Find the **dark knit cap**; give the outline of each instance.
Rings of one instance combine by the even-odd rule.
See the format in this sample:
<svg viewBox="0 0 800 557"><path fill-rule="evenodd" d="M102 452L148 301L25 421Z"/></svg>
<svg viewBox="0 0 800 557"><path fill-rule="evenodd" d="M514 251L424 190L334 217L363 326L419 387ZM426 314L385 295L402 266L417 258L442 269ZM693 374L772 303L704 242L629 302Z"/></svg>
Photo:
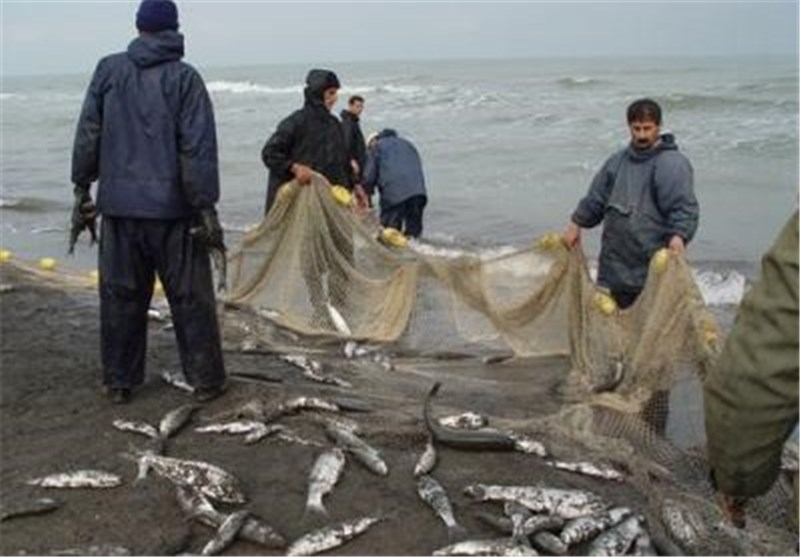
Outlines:
<svg viewBox="0 0 800 557"><path fill-rule="evenodd" d="M138 30L152 33L167 30L177 30L179 26L178 21L178 12L177 7L172 0L143 0L138 9L136 17L136 26Z"/></svg>

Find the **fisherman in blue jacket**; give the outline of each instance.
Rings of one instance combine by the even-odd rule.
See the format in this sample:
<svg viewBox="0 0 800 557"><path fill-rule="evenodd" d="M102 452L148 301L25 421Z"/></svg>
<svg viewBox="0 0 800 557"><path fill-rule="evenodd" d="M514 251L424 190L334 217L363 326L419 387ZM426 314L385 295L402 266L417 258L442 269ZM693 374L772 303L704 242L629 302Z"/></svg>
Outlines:
<svg viewBox="0 0 800 557"><path fill-rule="evenodd" d="M627 119L631 140L628 146L610 157L595 176L587 194L579 203L563 236L565 243L572 248L580 242L581 228L592 228L604 221L599 260L598 283L607 288L620 308L627 308L637 299L645 284L650 259L657 250L668 246L675 254L682 254L696 232L699 218L699 208L693 189L693 169L688 159L679 150L672 134L661 134L661 108L651 99L640 99L628 106Z"/></svg>
<svg viewBox="0 0 800 557"><path fill-rule="evenodd" d="M376 135L370 137L368 144L368 159L363 179L363 187L370 198L376 187L380 192L380 218L382 226L394 228L411 237L418 238L422 233L424 209L427 203L427 197L421 159L414 145L408 140L399 136L395 130L385 129Z"/></svg>
<svg viewBox="0 0 800 557"><path fill-rule="evenodd" d="M100 59L85 97L74 141L72 168L75 198L73 227L93 221L96 213L102 216L99 253L102 380L114 403L128 403L133 389L144 381L148 311L157 273L170 304L183 370L199 402L213 399L223 392L226 380L208 250L224 250L223 233L214 207L220 196L214 110L200 74L183 61L185 39L178 31L178 10L172 0L143 0L135 18L140 35L129 44L127 51ZM91 200L90 185L98 181L96 208Z"/></svg>

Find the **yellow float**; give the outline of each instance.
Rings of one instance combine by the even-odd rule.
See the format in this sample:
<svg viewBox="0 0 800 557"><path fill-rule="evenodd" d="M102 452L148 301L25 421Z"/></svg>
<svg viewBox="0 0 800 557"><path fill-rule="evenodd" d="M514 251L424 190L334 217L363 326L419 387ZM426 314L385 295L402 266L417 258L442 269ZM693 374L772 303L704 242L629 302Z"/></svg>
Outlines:
<svg viewBox="0 0 800 557"><path fill-rule="evenodd" d="M339 185L335 185L331 187L331 193L336 202L345 207L349 207L352 201L352 195L350 191L343 186Z"/></svg>
<svg viewBox="0 0 800 557"><path fill-rule="evenodd" d="M52 271L56 269L58 265L57 259L47 257L39 259L39 265L40 269L47 271Z"/></svg>
<svg viewBox="0 0 800 557"><path fill-rule="evenodd" d="M13 256L12 252L11 251L6 249L2 249L1 251L0 249L0 263L6 262L11 260Z"/></svg>
<svg viewBox="0 0 800 557"><path fill-rule="evenodd" d="M408 243L407 237L401 232L394 228L388 227L381 230L381 240L385 243L393 247L402 248L406 247Z"/></svg>
<svg viewBox="0 0 800 557"><path fill-rule="evenodd" d="M594 305L603 315L610 316L616 312L617 308L616 302L609 295L599 292L594 295L593 302Z"/></svg>

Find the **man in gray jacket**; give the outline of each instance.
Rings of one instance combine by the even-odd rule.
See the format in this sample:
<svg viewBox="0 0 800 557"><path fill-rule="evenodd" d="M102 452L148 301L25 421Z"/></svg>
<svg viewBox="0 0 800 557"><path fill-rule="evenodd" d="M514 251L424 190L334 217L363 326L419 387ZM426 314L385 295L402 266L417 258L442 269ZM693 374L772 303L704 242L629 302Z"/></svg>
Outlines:
<svg viewBox="0 0 800 557"><path fill-rule="evenodd" d="M375 136L371 136L368 142L368 159L363 181L365 192L371 197L376 187L380 190L380 218L382 226L394 228L411 237L419 237L422 232L422 220L427 198L421 160L415 147L409 140L400 137L393 129L384 129Z"/></svg>
<svg viewBox="0 0 800 557"><path fill-rule="evenodd" d="M661 134L661 109L657 103L649 99L639 99L628 107L627 118L631 139L629 146L611 156L595 176L587 194L579 203L563 236L565 242L570 248L579 244L582 228L591 228L604 221L597 282L608 289L620 308L626 308L634 302L644 287L650 258L659 248L668 247L676 254L682 254L696 232L699 218L699 207L693 191L693 169L688 159L680 152L671 134Z"/></svg>
<svg viewBox="0 0 800 557"><path fill-rule="evenodd" d="M156 273L161 280L170 305L183 370L197 400L203 402L222 394L226 380L208 250L224 251L223 234L214 209L220 195L214 110L200 74L183 61L184 37L178 31L178 9L171 0L144 0L137 11L136 26L140 33L124 52L108 56L99 61L85 97L74 141L72 171L75 199L72 230L94 225L95 212L102 216L99 254L102 379L114 403L127 403L134 388L144 381L148 313ZM96 209L90 194L91 183L98 181Z"/></svg>

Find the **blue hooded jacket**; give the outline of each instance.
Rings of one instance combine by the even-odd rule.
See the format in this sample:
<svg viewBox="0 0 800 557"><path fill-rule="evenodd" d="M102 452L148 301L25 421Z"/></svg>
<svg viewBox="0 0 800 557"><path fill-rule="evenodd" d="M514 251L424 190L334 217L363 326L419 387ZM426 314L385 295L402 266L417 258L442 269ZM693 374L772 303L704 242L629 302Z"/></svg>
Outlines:
<svg viewBox="0 0 800 557"><path fill-rule="evenodd" d="M200 209L213 207L219 197L219 182L216 135L213 108L202 78L196 70L181 60L184 53L183 36L176 31L165 31L143 34L131 42L126 52L105 57L98 63L86 95L75 136L72 165L72 180L77 186L99 181L97 199L98 212L107 216L152 219L184 219Z"/></svg>
<svg viewBox="0 0 800 557"><path fill-rule="evenodd" d="M657 250L667 246L673 235L679 235L687 244L694 237L699 221L699 208L693 189L693 169L688 159L680 153L672 135L664 134L653 149L640 151L629 146L610 157L594 178L587 194L580 202L571 219L582 228L591 228L603 221L604 225L599 260L598 283L613 290L638 291L644 287L650 259Z"/></svg>
<svg viewBox="0 0 800 557"><path fill-rule="evenodd" d="M421 195L426 196L426 189L421 160L417 150L411 142L398 136L393 129L384 129L378 134L375 145L369 149L367 165L363 177L363 185L366 191L371 195L376 187L380 190L380 207L386 208L399 204L414 196Z"/></svg>

